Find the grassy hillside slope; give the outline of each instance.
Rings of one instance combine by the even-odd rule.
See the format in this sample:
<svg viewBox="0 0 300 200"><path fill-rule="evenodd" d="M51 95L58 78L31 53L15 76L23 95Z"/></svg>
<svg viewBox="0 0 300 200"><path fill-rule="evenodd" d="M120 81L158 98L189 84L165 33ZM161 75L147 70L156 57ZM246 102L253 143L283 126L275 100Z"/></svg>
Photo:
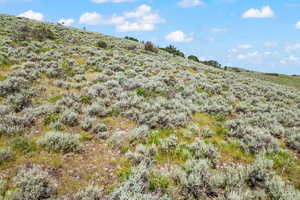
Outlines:
<svg viewBox="0 0 300 200"><path fill-rule="evenodd" d="M256 79L260 79L265 81L269 81L280 85L284 85L289 87L293 87L299 90L300 88L300 75L288 75L273 73L265 73L252 71L239 69L237 68L229 68L231 67L227 68L232 71L238 72L240 74L247 76L249 76Z"/></svg>
<svg viewBox="0 0 300 200"><path fill-rule="evenodd" d="M95 200L99 199L130 200L186 199L245 200L253 199L296 200L300 198L300 92L296 89L208 66L179 57L174 56L162 50L145 48L144 44L54 24L38 22L6 15L0 15L0 199L28 200L37 199L56 199Z"/></svg>

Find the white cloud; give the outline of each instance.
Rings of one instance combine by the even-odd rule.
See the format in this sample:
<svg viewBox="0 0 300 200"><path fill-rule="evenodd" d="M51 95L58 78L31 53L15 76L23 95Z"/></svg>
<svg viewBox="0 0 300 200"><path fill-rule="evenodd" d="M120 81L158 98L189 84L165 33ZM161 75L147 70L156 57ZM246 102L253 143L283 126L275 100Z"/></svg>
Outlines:
<svg viewBox="0 0 300 200"><path fill-rule="evenodd" d="M124 16L127 18L136 18L141 17L151 12L152 8L149 6L144 4L140 6L135 10L130 12L125 12Z"/></svg>
<svg viewBox="0 0 300 200"><path fill-rule="evenodd" d="M212 28L210 31L210 32L215 33L215 34L228 32L228 29L224 28Z"/></svg>
<svg viewBox="0 0 300 200"><path fill-rule="evenodd" d="M202 0L180 0L182 1L178 2L178 6L184 8L199 6L204 4Z"/></svg>
<svg viewBox="0 0 300 200"><path fill-rule="evenodd" d="M273 15L275 15L273 10L268 6L265 6L260 9L262 10L252 8L248 10L244 13L243 12L242 18L270 18L275 16Z"/></svg>
<svg viewBox="0 0 300 200"><path fill-rule="evenodd" d="M300 29L300 21L298 21L295 26L297 28L295 29Z"/></svg>
<svg viewBox="0 0 300 200"><path fill-rule="evenodd" d="M66 26L70 26L74 23L74 19L63 19L63 18L59 20L58 23Z"/></svg>
<svg viewBox="0 0 300 200"><path fill-rule="evenodd" d="M237 55L237 59L242 60L248 59L253 57L258 56L258 51L254 51L256 52L252 52L245 54L241 54Z"/></svg>
<svg viewBox="0 0 300 200"><path fill-rule="evenodd" d="M31 10L29 10L25 12L18 15L19 17L23 17L35 20L42 21L44 17L42 13L35 12Z"/></svg>
<svg viewBox="0 0 300 200"><path fill-rule="evenodd" d="M190 42L194 39L190 36L187 36L185 33L180 30L177 30L177 31L169 33L165 38L166 40L174 42Z"/></svg>
<svg viewBox="0 0 300 200"><path fill-rule="evenodd" d="M274 42L265 42L264 45L266 47L274 47L278 46L278 43Z"/></svg>
<svg viewBox="0 0 300 200"><path fill-rule="evenodd" d="M248 49L252 48L252 45L248 44L242 44L237 47L240 49Z"/></svg>
<svg viewBox="0 0 300 200"><path fill-rule="evenodd" d="M159 24L165 22L165 20L161 18L158 14L153 12L151 7L147 5L141 5L133 11L127 12L125 12L122 16L114 15L108 20L108 24L111 24L116 25L116 30L119 32L144 31L151 31L155 30L156 26L156 24Z"/></svg>
<svg viewBox="0 0 300 200"><path fill-rule="evenodd" d="M272 53L273 52L266 51L265 50L264 55L271 55Z"/></svg>
<svg viewBox="0 0 300 200"><path fill-rule="evenodd" d="M93 25L98 25L102 23L102 16L96 12L91 12L93 13L88 12L83 14L80 17L79 22L80 24Z"/></svg>
<svg viewBox="0 0 300 200"><path fill-rule="evenodd" d="M297 63L300 61L300 58L296 56L292 55L288 56L280 60L281 65L282 64Z"/></svg>
<svg viewBox="0 0 300 200"><path fill-rule="evenodd" d="M143 4L134 10L133 11L125 12L121 15L119 15L115 14L109 17L104 17L99 14L95 12L91 13L86 13L81 16L79 22L80 24L97 25L114 25L116 29L117 32L122 32L145 31L151 31L155 30L157 24L159 24L165 22L165 20L159 16L160 15L154 12L153 12L151 7Z"/></svg>
<svg viewBox="0 0 300 200"><path fill-rule="evenodd" d="M112 3L116 3L131 2L135 0L92 0L92 2L97 3L110 3L108 2Z"/></svg>
<svg viewBox="0 0 300 200"><path fill-rule="evenodd" d="M239 51L235 48L231 49L229 49L228 52L231 53L235 53Z"/></svg>
<svg viewBox="0 0 300 200"><path fill-rule="evenodd" d="M300 49L300 43L296 43L294 44L286 45L285 51L286 50L287 51L291 51Z"/></svg>

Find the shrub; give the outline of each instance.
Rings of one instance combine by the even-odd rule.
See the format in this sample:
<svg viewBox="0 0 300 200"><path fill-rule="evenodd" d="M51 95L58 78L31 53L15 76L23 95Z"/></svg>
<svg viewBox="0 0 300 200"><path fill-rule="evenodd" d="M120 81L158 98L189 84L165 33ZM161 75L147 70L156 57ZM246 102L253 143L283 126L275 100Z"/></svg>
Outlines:
<svg viewBox="0 0 300 200"><path fill-rule="evenodd" d="M169 197L165 195L161 195L160 193L149 192L150 188L148 187L150 186L149 179L149 170L148 166L144 163L142 163L132 170L133 172L131 176L125 181L119 185L119 187L114 190L109 197L109 199L114 200L170 200L170 198Z"/></svg>
<svg viewBox="0 0 300 200"><path fill-rule="evenodd" d="M12 106L12 107L16 112L20 112L21 111L25 108L29 106L31 103L31 98L29 94L24 94L18 93L16 94L8 97L8 99L9 101Z"/></svg>
<svg viewBox="0 0 300 200"><path fill-rule="evenodd" d="M175 46L170 45L164 48L162 48L160 49L168 52L174 55L175 56L185 57L184 53L177 49Z"/></svg>
<svg viewBox="0 0 300 200"><path fill-rule="evenodd" d="M32 37L37 40L42 41L47 39L54 40L56 38L53 32L47 27L43 25L37 27L32 30Z"/></svg>
<svg viewBox="0 0 300 200"><path fill-rule="evenodd" d="M0 148L0 164L4 164L3 163L14 159L15 156L14 155L12 151L10 150L12 149L4 148Z"/></svg>
<svg viewBox="0 0 300 200"><path fill-rule="evenodd" d="M195 134L199 134L200 133L200 129L198 125L194 123L190 123L192 124L189 124L187 128L188 128L188 130Z"/></svg>
<svg viewBox="0 0 300 200"><path fill-rule="evenodd" d="M97 47L106 49L107 47L108 49L108 46L106 42L104 41L98 41L96 45L97 45Z"/></svg>
<svg viewBox="0 0 300 200"><path fill-rule="evenodd" d="M107 126L103 123L99 123L101 124L97 124L93 129L92 132L97 134L101 132L104 132L108 130Z"/></svg>
<svg viewBox="0 0 300 200"><path fill-rule="evenodd" d="M272 170L273 165L273 161L271 160L266 159L263 155L259 155L251 168L249 172L247 181L250 187L259 187L264 188L266 185L267 181L269 181L274 175L271 170Z"/></svg>
<svg viewBox="0 0 300 200"><path fill-rule="evenodd" d="M203 130L202 128L202 134L204 138L208 138L212 137L214 133L213 132L212 130L207 127L206 126Z"/></svg>
<svg viewBox="0 0 300 200"><path fill-rule="evenodd" d="M156 48L152 42L149 41L145 43L144 46L144 47L146 51L150 51L156 53L158 53L158 49Z"/></svg>
<svg viewBox="0 0 300 200"><path fill-rule="evenodd" d="M125 36L124 38L128 40L135 41L135 42L139 42L139 40L133 37Z"/></svg>
<svg viewBox="0 0 300 200"><path fill-rule="evenodd" d="M17 200L32 200L34 199L45 200L55 196L56 191L56 187L53 180L51 178L47 171L43 170L41 166L35 165L33 167L28 169L26 168L21 169L13 180L14 180L16 189L13 193L12 198L12 199Z"/></svg>
<svg viewBox="0 0 300 200"><path fill-rule="evenodd" d="M131 140L139 139L147 137L147 136L149 132L149 127L145 125L141 125L143 126L140 126L136 128L130 132L130 136Z"/></svg>
<svg viewBox="0 0 300 200"><path fill-rule="evenodd" d="M269 195L270 195L271 199L280 200L289 200L300 199L300 192L296 190L293 186L287 185L285 183L279 176L276 176L266 182L267 186L266 190Z"/></svg>
<svg viewBox="0 0 300 200"><path fill-rule="evenodd" d="M195 159L201 159L205 158L209 159L214 166L216 166L218 161L219 155L218 151L213 145L207 144L203 141L199 139L196 139L196 141L188 146L189 149L192 153Z"/></svg>
<svg viewBox="0 0 300 200"><path fill-rule="evenodd" d="M221 68L222 65L216 61L212 60L208 60L210 61L200 61L201 63L206 65L218 68Z"/></svg>
<svg viewBox="0 0 300 200"><path fill-rule="evenodd" d="M68 125L74 127L72 126L77 126L79 124L78 115L78 114L71 110L68 109L64 111L60 119L63 124Z"/></svg>
<svg viewBox="0 0 300 200"><path fill-rule="evenodd" d="M178 138L176 136L172 135L171 136L167 137L169 138L163 139L160 141L161 149L163 152L167 152L171 151L175 149L178 143Z"/></svg>
<svg viewBox="0 0 300 200"><path fill-rule="evenodd" d="M221 183L218 183L218 185L214 184L213 177L214 177L210 168L209 161L207 160L197 160L191 159L187 161L186 162L183 168L184 169L179 169L175 170L174 175L175 181L180 187L180 193L187 199L200 199L206 197L210 197L217 196L217 190L219 186L217 186Z"/></svg>
<svg viewBox="0 0 300 200"><path fill-rule="evenodd" d="M296 150L296 151L300 152L300 133L296 134L294 134L288 137L286 141L286 145L292 149Z"/></svg>
<svg viewBox="0 0 300 200"><path fill-rule="evenodd" d="M47 132L38 142L40 145L50 151L57 152L67 153L70 152L76 152L80 150L80 145L79 140L80 136L77 134L73 134L57 132Z"/></svg>
<svg viewBox="0 0 300 200"><path fill-rule="evenodd" d="M30 27L26 25L25 26L21 26L17 28L16 35L16 39L22 41L31 39L36 40L42 41L48 39L53 40L56 38L54 33L49 28L44 25L34 26L36 27Z"/></svg>
<svg viewBox="0 0 300 200"><path fill-rule="evenodd" d="M130 160L132 160L135 164L139 164L143 162L146 163L151 163L155 154L157 153L157 149L155 145L149 146L147 146L140 144L138 146L137 144L135 151L133 152L129 151L126 153L126 157Z"/></svg>
<svg viewBox="0 0 300 200"><path fill-rule="evenodd" d="M200 61L197 56L191 55L187 57L189 58L187 59L195 61L196 62L200 62Z"/></svg>
<svg viewBox="0 0 300 200"><path fill-rule="evenodd" d="M90 185L89 186L78 192L74 195L74 200L99 200L101 199L100 196L102 192L102 189L96 186Z"/></svg>
<svg viewBox="0 0 300 200"><path fill-rule="evenodd" d="M96 122L96 118L92 118L88 117L86 118L82 121L80 123L81 128L86 131L89 131L92 127L95 122Z"/></svg>

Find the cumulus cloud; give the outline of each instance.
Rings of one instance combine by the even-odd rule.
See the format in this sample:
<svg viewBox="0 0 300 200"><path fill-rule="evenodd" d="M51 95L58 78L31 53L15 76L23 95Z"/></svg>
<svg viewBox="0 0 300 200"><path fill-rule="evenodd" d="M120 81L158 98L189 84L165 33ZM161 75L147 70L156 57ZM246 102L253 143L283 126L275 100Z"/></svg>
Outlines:
<svg viewBox="0 0 300 200"><path fill-rule="evenodd" d="M35 20L42 21L44 17L42 13L31 11L33 10L29 10L25 12L18 15L19 17L23 17Z"/></svg>
<svg viewBox="0 0 300 200"><path fill-rule="evenodd" d="M118 3L129 2L136 1L134 0L92 0L92 2L97 3Z"/></svg>
<svg viewBox="0 0 300 200"><path fill-rule="evenodd" d="M112 24L116 26L116 31L121 32L143 31L151 31L155 30L157 24L159 24L165 22L165 20L159 16L160 15L154 12L153 12L151 7L144 4L135 9L135 10L123 13L123 15L119 16L118 15L114 15L108 20L108 24Z"/></svg>
<svg viewBox="0 0 300 200"><path fill-rule="evenodd" d="M117 32L122 32L145 31L151 31L155 30L157 24L159 24L165 22L165 20L159 16L160 15L154 12L153 12L151 7L143 4L137 8L132 11L125 12L121 15L114 14L111 16L104 17L101 15L95 12L91 13L86 13L81 16L79 22L80 24L95 25L114 25L116 29Z"/></svg>
<svg viewBox="0 0 300 200"><path fill-rule="evenodd" d="M298 21L295 26L297 28L295 29L300 29L300 21Z"/></svg>
<svg viewBox="0 0 300 200"><path fill-rule="evenodd" d="M80 17L79 22L80 24L93 25L97 25L101 24L102 20L102 16L99 13L95 12L87 12L83 14Z"/></svg>
<svg viewBox="0 0 300 200"><path fill-rule="evenodd" d="M265 6L260 9L256 9L252 8L248 10L244 13L243 12L242 18L271 18L275 16L273 15L275 15L273 10L268 6Z"/></svg>
<svg viewBox="0 0 300 200"><path fill-rule="evenodd" d="M178 6L184 8L199 6L204 4L202 0L182 0L178 2Z"/></svg>
<svg viewBox="0 0 300 200"><path fill-rule="evenodd" d="M194 39L192 37L187 35L183 32L181 30L177 30L177 31L169 33L165 38L166 40L174 42L190 42Z"/></svg>
<svg viewBox="0 0 300 200"><path fill-rule="evenodd" d="M58 23L66 26L70 26L74 23L74 19L69 18L71 19L65 19L63 18L59 20Z"/></svg>

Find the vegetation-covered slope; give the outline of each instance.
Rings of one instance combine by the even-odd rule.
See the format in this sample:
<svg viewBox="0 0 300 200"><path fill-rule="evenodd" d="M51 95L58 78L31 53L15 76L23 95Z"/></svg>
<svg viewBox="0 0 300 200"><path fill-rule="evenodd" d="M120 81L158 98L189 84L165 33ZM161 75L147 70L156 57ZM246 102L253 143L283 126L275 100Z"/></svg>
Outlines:
<svg viewBox="0 0 300 200"><path fill-rule="evenodd" d="M284 85L289 87L293 87L297 89L300 89L300 75L289 75L273 73L266 73L258 72L247 70L242 69L238 68L233 68L229 67L226 69L237 72L246 76L249 76L253 78L260 79L265 81L269 81L280 85Z"/></svg>
<svg viewBox="0 0 300 200"><path fill-rule="evenodd" d="M190 199L243 200L254 199L295 200L300 199L300 94L298 90L248 77L237 73L211 67L180 57L176 57L162 50L149 48L137 42L47 23L43 23L0 14L0 179L0 196L4 199L30 200L35 199L61 199L90 200L103 199L126 200Z"/></svg>

